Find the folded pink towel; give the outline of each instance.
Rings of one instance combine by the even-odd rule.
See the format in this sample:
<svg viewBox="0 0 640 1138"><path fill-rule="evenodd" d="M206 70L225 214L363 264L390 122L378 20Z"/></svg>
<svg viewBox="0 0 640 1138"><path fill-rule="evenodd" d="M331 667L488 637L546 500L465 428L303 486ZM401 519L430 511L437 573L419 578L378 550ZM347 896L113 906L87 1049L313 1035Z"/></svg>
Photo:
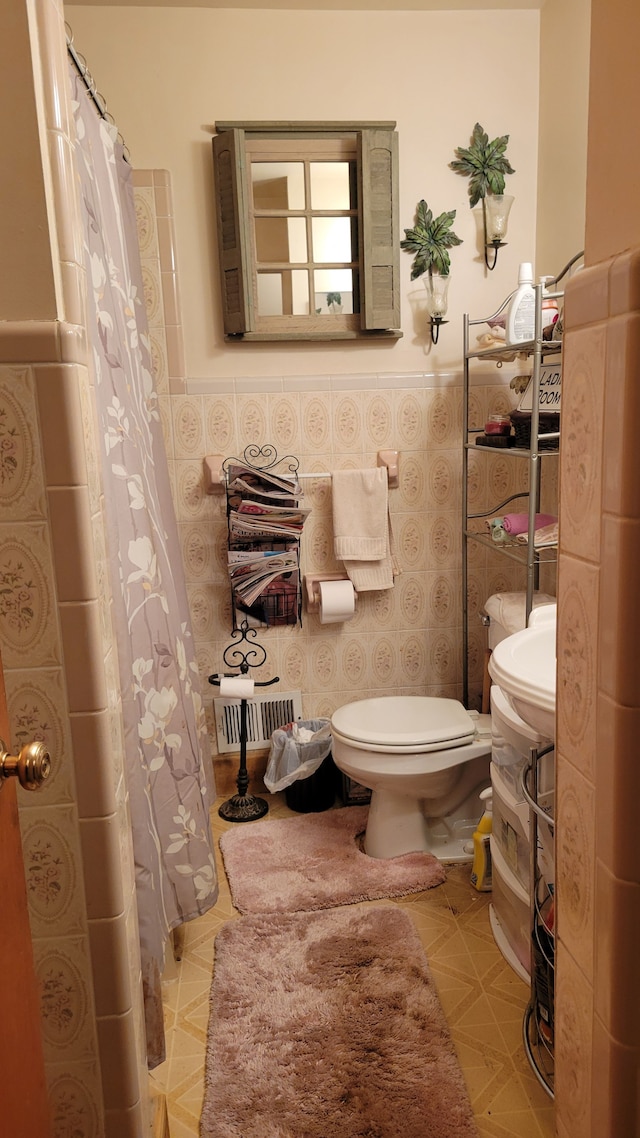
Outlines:
<svg viewBox="0 0 640 1138"><path fill-rule="evenodd" d="M512 535L516 535L525 532L528 528L528 514L522 513L512 513L504 516L502 523L504 531ZM541 514L535 514L535 529L557 522L557 517L553 515Z"/></svg>

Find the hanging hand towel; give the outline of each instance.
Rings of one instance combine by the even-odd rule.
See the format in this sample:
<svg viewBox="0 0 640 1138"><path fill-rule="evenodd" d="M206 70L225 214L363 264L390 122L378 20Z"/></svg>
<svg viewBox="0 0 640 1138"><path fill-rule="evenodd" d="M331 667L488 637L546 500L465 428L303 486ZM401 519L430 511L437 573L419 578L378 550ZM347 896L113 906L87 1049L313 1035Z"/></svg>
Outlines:
<svg viewBox="0 0 640 1138"><path fill-rule="evenodd" d="M385 467L334 472L332 482L334 541L334 551L336 558L343 561L347 573L357 592L391 588L397 568L394 563L392 539L388 502L388 475Z"/></svg>

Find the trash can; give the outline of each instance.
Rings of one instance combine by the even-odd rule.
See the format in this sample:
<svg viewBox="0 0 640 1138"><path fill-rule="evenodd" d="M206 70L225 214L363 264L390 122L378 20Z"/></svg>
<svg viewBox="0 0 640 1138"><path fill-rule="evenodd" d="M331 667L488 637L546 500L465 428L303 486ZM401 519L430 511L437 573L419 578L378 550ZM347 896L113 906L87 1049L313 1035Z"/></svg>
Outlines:
<svg viewBox="0 0 640 1138"><path fill-rule="evenodd" d="M336 769L331 753L330 719L316 719L306 721L298 720L272 732L270 753L264 780L268 790L273 794L283 790L288 808L301 813L320 812L330 808L335 800Z"/></svg>

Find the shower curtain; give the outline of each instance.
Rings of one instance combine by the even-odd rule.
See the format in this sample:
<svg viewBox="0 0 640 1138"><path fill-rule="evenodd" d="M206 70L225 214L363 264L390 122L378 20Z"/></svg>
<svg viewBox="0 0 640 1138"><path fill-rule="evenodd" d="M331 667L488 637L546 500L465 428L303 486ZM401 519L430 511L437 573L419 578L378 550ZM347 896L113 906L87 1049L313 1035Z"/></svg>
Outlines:
<svg viewBox="0 0 640 1138"><path fill-rule="evenodd" d="M160 982L169 930L209 909L216 901L218 889L209 819L211 791L201 753L206 731L175 517L151 363L130 167L125 161L115 128L97 113L84 83L70 61L73 108L76 128L75 165L81 203L87 290L87 320L101 453L109 564L125 739L125 766L132 824L149 1067L164 1061L165 1050Z"/></svg>

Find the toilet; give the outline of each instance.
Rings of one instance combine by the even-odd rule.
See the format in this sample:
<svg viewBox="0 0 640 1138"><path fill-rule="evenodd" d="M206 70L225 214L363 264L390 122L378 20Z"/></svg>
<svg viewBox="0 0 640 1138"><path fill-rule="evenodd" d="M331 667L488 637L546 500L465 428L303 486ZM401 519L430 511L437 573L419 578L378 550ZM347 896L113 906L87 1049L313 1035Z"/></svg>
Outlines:
<svg viewBox="0 0 640 1138"><path fill-rule="evenodd" d="M388 858L415 851L429 852L445 862L473 861L473 832L484 809L478 792L490 785L491 717L467 711L460 702L448 698L413 696L385 696L346 704L334 712L331 721L333 761L343 773L372 791L364 848L369 857Z"/></svg>

